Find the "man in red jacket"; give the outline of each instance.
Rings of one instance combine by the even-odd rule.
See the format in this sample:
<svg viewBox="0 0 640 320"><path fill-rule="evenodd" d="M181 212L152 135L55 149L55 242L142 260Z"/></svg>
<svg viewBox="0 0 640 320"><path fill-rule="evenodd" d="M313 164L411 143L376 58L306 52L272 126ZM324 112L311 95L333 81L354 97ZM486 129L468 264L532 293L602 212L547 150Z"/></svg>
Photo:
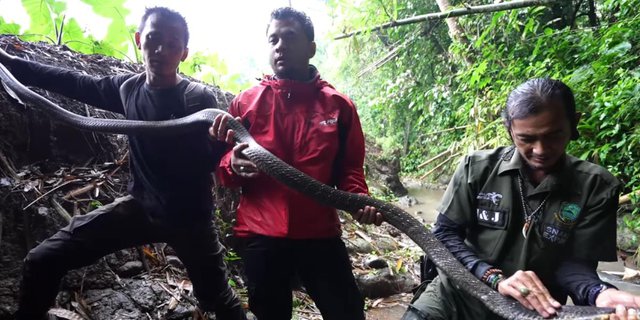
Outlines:
<svg viewBox="0 0 640 320"><path fill-rule="evenodd" d="M236 235L244 241L242 256L248 281L249 300L250 308L259 320L275 320L290 319L292 314L292 300L291 279L297 275L326 320L364 320L364 303L353 276L348 253L340 237L341 229L336 209L321 204L277 182L265 174L259 172L255 164L240 154L248 145L240 143L222 158L218 172L219 179L224 186L243 188L237 212ZM260 84L240 94L231 104L229 111L232 116L240 118L256 141L282 160L321 182L349 192L367 194L368 190L363 173L364 149L364 138L357 112L351 100L320 78L318 70L308 62L315 54L314 30L310 19L303 13L287 7L274 10L266 33L270 49L270 63L275 75L265 77ZM212 137L232 143L234 131L226 131L227 118L218 117L210 131ZM382 223L382 215L373 208L368 206L355 213L356 219L364 223Z"/></svg>

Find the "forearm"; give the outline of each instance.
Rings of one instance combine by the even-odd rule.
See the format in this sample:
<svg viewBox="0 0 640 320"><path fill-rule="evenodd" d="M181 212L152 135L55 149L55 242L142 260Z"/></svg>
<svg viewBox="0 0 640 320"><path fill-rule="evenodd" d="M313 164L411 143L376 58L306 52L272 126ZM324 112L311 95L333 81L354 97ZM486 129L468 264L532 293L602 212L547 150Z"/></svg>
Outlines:
<svg viewBox="0 0 640 320"><path fill-rule="evenodd" d="M478 278L482 278L486 271L492 267L491 265L481 260L464 242L466 232L464 227L457 224L444 215L439 213L437 220L434 231L433 231L436 238L443 243L452 254L469 270Z"/></svg>
<svg viewBox="0 0 640 320"><path fill-rule="evenodd" d="M97 107L116 112L123 113L122 106L119 96L119 86L128 76L121 76L117 79L109 77L97 78L72 70L50 66L39 63L18 58L14 58L7 64L14 75L19 81L26 85L33 86L61 94L65 96L88 104Z"/></svg>
<svg viewBox="0 0 640 320"><path fill-rule="evenodd" d="M575 305L594 305L598 294L605 288L615 288L615 287L601 280L597 274L596 269L597 265L597 261L576 260L566 260L561 263L556 273L556 280L569 294Z"/></svg>

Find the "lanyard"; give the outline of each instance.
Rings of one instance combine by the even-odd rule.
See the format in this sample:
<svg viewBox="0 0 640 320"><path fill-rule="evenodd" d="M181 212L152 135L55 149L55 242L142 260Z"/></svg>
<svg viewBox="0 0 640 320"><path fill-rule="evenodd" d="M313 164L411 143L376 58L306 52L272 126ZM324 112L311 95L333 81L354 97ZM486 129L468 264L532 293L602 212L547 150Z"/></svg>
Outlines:
<svg viewBox="0 0 640 320"><path fill-rule="evenodd" d="M550 191L544 199L536 209L532 211L528 203L525 199L524 192L524 185L522 176L518 173L518 179L519 185L518 183L523 210L525 221L522 231L522 235L526 240L530 227L535 223L539 216L539 214L546 203L550 195Z"/></svg>

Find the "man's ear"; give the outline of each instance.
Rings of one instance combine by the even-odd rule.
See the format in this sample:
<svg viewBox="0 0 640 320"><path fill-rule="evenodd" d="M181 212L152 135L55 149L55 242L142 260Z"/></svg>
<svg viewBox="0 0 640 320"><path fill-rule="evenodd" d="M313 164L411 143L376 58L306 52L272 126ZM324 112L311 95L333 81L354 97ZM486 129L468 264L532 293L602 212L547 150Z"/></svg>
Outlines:
<svg viewBox="0 0 640 320"><path fill-rule="evenodd" d="M315 56L316 52L316 45L315 41L311 41L309 49L309 59L313 58Z"/></svg>
<svg viewBox="0 0 640 320"><path fill-rule="evenodd" d="M141 32L136 32L135 35L135 42L138 49L141 50L140 33Z"/></svg>
<svg viewBox="0 0 640 320"><path fill-rule="evenodd" d="M188 56L189 52L189 48L188 47L183 50L183 54L181 58L181 61L185 61Z"/></svg>

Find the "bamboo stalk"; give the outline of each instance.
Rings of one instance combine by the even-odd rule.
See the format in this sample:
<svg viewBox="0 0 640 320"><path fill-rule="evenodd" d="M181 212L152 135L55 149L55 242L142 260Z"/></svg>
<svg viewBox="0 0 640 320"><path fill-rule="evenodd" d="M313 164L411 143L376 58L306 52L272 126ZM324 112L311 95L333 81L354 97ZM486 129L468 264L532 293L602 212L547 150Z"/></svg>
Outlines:
<svg viewBox="0 0 640 320"><path fill-rule="evenodd" d="M394 21L391 21L380 25L365 29L358 30L353 32L342 34L333 39L337 40L346 38L363 33L376 31L403 25L429 21L430 20L437 20L479 13L486 13L516 9L534 6L547 6L561 2L557 0L516 0L502 3L474 6L468 6L464 8L453 9L449 11L432 13Z"/></svg>
<svg viewBox="0 0 640 320"><path fill-rule="evenodd" d="M462 152L458 152L458 153L452 155L444 161L436 166L420 177L421 180L425 179L425 178L436 170L440 168L452 160L462 155Z"/></svg>
<svg viewBox="0 0 640 320"><path fill-rule="evenodd" d="M429 175L446 164L457 157L462 155L462 151L452 155L441 163L436 166L419 178L421 179L421 180L426 178ZM490 145L490 142L486 142L478 148L476 149L481 150L485 148Z"/></svg>
<svg viewBox="0 0 640 320"><path fill-rule="evenodd" d="M630 202L632 197L635 195L638 196L640 196L640 189L638 190L637 190L621 196L619 199L619 204L624 204Z"/></svg>
<svg viewBox="0 0 640 320"><path fill-rule="evenodd" d="M70 214L64 208L54 199L52 199L52 201L53 207L58 214L68 223L70 222L72 218Z"/></svg>
<svg viewBox="0 0 640 320"><path fill-rule="evenodd" d="M434 161L450 153L452 151L448 149L441 153L427 160L418 166L417 169L420 169L428 165Z"/></svg>
<svg viewBox="0 0 640 320"><path fill-rule="evenodd" d="M470 126L468 125L464 125L462 126L458 126L450 128L440 130L432 132L427 133L426 135L434 135L447 132L452 131L463 129L465 129Z"/></svg>

